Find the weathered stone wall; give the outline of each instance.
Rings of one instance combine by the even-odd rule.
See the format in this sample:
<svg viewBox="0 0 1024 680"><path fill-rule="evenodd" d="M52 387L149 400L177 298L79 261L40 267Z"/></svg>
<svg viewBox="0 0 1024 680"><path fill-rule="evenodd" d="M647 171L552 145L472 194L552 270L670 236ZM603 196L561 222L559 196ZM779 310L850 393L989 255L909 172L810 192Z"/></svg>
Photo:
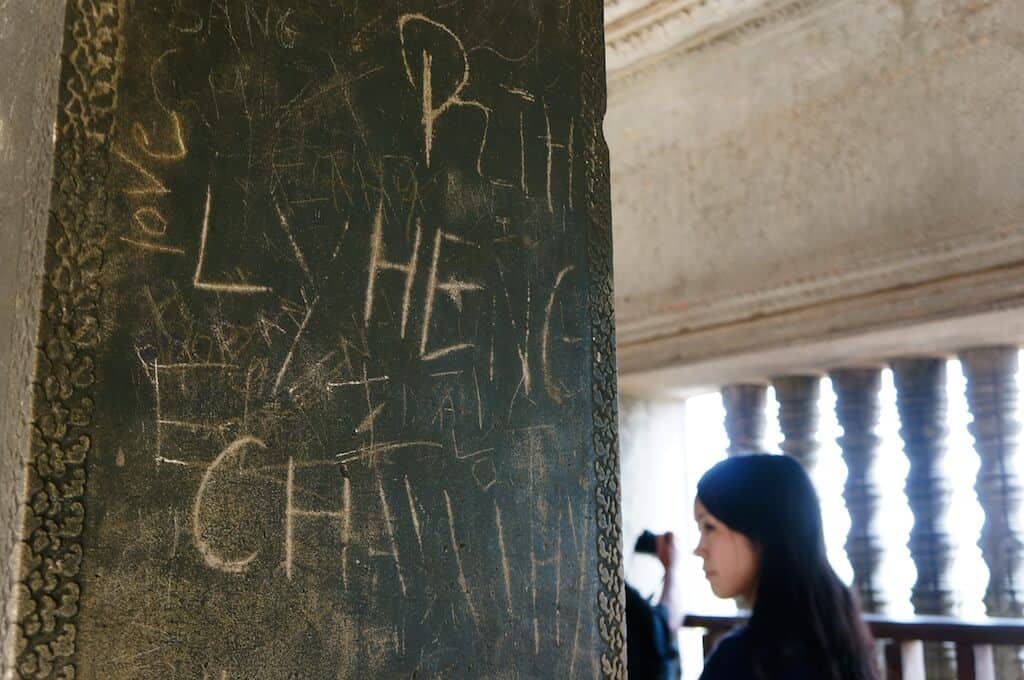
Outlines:
<svg viewBox="0 0 1024 680"><path fill-rule="evenodd" d="M749 14L691 36L674 50L611 75L607 129L612 152L613 200L616 212L617 304L623 369L631 371L713 358L1022 304L1021 271L1024 261L1024 145L1020 133L1024 96L1015 75L1024 67L1024 6L1013 0L986 2L931 0L796 0L763 3Z"/></svg>
<svg viewBox="0 0 1024 680"><path fill-rule="evenodd" d="M72 2L67 17L33 419L35 424L17 597L17 671L23 678L118 678L622 677L624 655L608 172L602 133L604 82L600 1L449 3L202 2Z"/></svg>
<svg viewBox="0 0 1024 680"><path fill-rule="evenodd" d="M18 535L18 509L23 498L25 465L30 449L31 380L38 323L42 266L52 173L53 129L55 123L60 50L65 2L55 0L32 2L0 2L0 103L0 360L0 528L0 677L8 677L13 641L9 606L15 567L13 558Z"/></svg>

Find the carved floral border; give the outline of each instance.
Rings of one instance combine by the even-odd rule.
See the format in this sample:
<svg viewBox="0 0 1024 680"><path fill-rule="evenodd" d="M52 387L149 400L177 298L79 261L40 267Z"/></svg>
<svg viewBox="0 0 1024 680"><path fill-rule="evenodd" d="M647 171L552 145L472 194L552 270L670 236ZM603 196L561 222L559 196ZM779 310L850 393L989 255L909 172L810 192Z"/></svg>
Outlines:
<svg viewBox="0 0 1024 680"><path fill-rule="evenodd" d="M602 127L607 101L602 0L587 0L581 7L583 25L580 34L583 68L581 91L586 144L587 246L589 284L588 317L590 335L592 439L596 480L595 503L597 527L598 627L602 643L600 670L602 678L625 678L625 601L622 565L621 504L619 478L618 421L610 183L608 152Z"/></svg>
<svg viewBox="0 0 1024 680"><path fill-rule="evenodd" d="M99 279L104 260L104 244L108 231L107 155L104 150L113 127L119 63L121 9L116 1L76 0L68 4L56 134L53 186L33 399L31 456L28 471L15 598L15 672L20 678L70 680L76 676L75 657L77 645L87 455L93 444L89 431L93 416L96 348L100 338L99 310L101 294Z"/></svg>

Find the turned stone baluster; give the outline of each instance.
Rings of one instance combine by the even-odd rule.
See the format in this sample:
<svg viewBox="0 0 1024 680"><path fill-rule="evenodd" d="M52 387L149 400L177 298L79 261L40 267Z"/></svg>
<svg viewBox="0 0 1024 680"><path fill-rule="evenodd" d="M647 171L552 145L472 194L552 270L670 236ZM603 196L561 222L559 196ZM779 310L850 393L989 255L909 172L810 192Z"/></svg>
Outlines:
<svg viewBox="0 0 1024 680"><path fill-rule="evenodd" d="M1020 424L1016 414L1017 396L1018 347L985 347L966 350L959 355L966 380L966 397L973 420L969 427L980 462L975 488L985 516L979 545L991 575L984 598L987 615L1002 617L1021 617L1024 613L1024 584L1022 530L1020 513L1021 485L1015 469ZM1018 650L1013 648L995 648L995 662L999 677L1024 677L1024 671Z"/></svg>
<svg viewBox="0 0 1024 680"><path fill-rule="evenodd" d="M734 384L722 387L721 392L725 413L725 427L729 441L727 452L729 456L764 450L764 441L766 421L766 407L767 385L761 384Z"/></svg>
<svg viewBox="0 0 1024 680"><path fill-rule="evenodd" d="M772 381L779 405L779 424L783 439L780 447L783 453L796 459L811 474L817 461L818 446L817 433L819 416L818 409L818 401L820 394L821 377L813 375L795 375L776 378Z"/></svg>
<svg viewBox="0 0 1024 680"><path fill-rule="evenodd" d="M864 611L874 613L881 612L886 604L878 573L882 555L881 539L875 530L875 518L878 507L879 494L871 476L881 438L876 433L880 410L881 368L847 368L833 371L830 376L836 397L836 417L844 432L837 440L848 470L844 491L844 495L851 522L845 547L854 573L854 582Z"/></svg>
<svg viewBox="0 0 1024 680"><path fill-rule="evenodd" d="M946 422L946 358L903 358L892 362L898 409L901 425L900 433L910 465L906 483L906 494L914 519L908 546L917 571L917 579L912 589L911 600L917 614L953 615L955 602L951 581L952 544L946 527L945 516L950 496L949 485L942 473L941 462L945 452ZM951 646L932 643L925 646L925 659L929 678L944 680L953 677L953 651Z"/></svg>

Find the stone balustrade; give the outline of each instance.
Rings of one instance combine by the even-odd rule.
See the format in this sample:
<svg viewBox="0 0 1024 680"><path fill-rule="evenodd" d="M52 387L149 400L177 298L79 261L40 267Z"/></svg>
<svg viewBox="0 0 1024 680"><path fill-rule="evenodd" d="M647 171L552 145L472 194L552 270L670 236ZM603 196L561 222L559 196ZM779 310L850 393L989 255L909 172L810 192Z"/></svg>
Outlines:
<svg viewBox="0 0 1024 680"><path fill-rule="evenodd" d="M969 428L980 463L975 488L985 519L978 544L990 575L984 598L986 613L991 617L1024 618L1024 530L1020 511L1021 484L1017 469L1019 421L1017 410L1019 348L1008 346L968 348L958 355L966 380L967 403L972 420ZM888 361L893 377L903 450L909 466L905 489L906 500L915 519L907 542L917 573L910 595L915 614L949 616L958 613L957 591L951 576L955 545L947 527L951 482L944 464L947 435L947 357L942 356L898 357ZM880 570L884 551L877 525L880 493L875 481L876 466L882 464L878 428L883 366L842 367L827 374L835 395L835 413L843 434L836 439L848 472L843 495L851 520L845 548L854 573L854 584L865 612L885 614L887 607ZM771 381L779 407L780 450L813 471L818 459L821 375L803 374L774 377ZM768 384L749 382L721 387L729 456L764 448ZM928 678L956 678L955 650L949 643L927 642L924 647L924 663ZM993 654L997 678L1024 677L1019 648L996 647Z"/></svg>

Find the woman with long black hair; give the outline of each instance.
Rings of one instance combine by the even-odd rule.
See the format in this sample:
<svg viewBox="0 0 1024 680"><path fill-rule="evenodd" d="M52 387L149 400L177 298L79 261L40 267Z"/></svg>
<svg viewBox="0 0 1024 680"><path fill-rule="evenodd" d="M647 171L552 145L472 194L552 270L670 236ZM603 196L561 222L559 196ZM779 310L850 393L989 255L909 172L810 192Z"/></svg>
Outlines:
<svg viewBox="0 0 1024 680"><path fill-rule="evenodd" d="M728 458L711 468L699 481L693 510L701 535L695 554L703 559L705 575L718 598L737 598L752 611L748 623L724 637L707 660L701 680L874 680L878 679L870 635L863 623L855 597L834 572L827 559L819 501L808 475L792 457L759 453Z"/></svg>

